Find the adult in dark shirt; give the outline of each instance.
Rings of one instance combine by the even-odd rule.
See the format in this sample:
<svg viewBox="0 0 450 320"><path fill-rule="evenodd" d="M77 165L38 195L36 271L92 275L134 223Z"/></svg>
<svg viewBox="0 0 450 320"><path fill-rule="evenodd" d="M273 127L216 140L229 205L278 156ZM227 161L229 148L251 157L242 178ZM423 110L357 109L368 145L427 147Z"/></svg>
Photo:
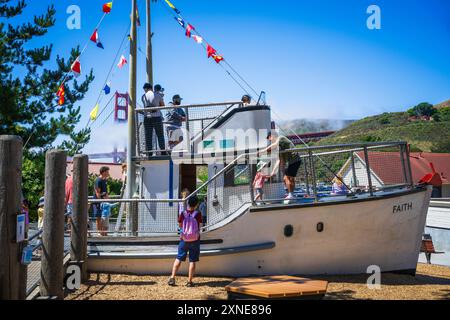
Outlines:
<svg viewBox="0 0 450 320"><path fill-rule="evenodd" d="M110 176L109 172L110 168L105 166L100 168L100 176L95 180L94 189L94 199L107 199L108 197L107 184L107 180ZM103 229L101 218L101 213L100 202L93 205L94 218L96 218L96 223L97 229L102 235L106 235L101 231L107 231Z"/></svg>

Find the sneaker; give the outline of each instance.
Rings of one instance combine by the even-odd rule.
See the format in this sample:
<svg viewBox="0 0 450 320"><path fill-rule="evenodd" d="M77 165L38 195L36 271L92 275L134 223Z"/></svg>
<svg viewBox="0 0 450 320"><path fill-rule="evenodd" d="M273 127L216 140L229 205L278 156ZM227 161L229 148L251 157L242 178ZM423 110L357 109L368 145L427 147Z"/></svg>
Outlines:
<svg viewBox="0 0 450 320"><path fill-rule="evenodd" d="M168 282L168 285L171 286L175 286L175 279L174 278L170 278Z"/></svg>
<svg viewBox="0 0 450 320"><path fill-rule="evenodd" d="M187 282L186 287L194 287L194 285L192 281L188 281L190 282Z"/></svg>
<svg viewBox="0 0 450 320"><path fill-rule="evenodd" d="M285 204L289 204L293 203L295 198L292 196L288 195L283 199L286 199L282 202Z"/></svg>

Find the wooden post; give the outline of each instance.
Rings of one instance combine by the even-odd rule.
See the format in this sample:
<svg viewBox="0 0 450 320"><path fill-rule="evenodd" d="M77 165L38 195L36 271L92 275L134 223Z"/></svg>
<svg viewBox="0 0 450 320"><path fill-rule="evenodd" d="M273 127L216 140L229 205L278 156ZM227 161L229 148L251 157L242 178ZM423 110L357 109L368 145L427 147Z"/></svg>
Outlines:
<svg viewBox="0 0 450 320"><path fill-rule="evenodd" d="M76 155L73 159L73 210L71 240L71 248L70 255L71 261L77 262L81 268L81 282L87 281L87 268L86 264L87 256L87 236L88 214L88 164L89 160L87 155Z"/></svg>
<svg viewBox="0 0 450 320"><path fill-rule="evenodd" d="M19 137L5 135L0 137L0 300L17 300L24 297L25 293L21 292L26 285L21 284L22 272L24 268L21 265L21 259L20 245L16 243L16 235L17 215L20 211L21 191L22 145L22 141Z"/></svg>
<svg viewBox="0 0 450 320"><path fill-rule="evenodd" d="M130 36L131 34L130 49L129 88L128 126L128 138L127 161L127 198L129 199L133 198L136 190L136 172L135 159L137 147L136 142L136 119L135 115L137 91L136 92L137 72L137 35L136 24L137 0L132 0L132 12L131 16L132 18ZM138 226L132 224L138 221L137 217L138 213L135 206L129 205L128 210L131 220L131 230L137 230Z"/></svg>
<svg viewBox="0 0 450 320"><path fill-rule="evenodd" d="M64 151L56 150L51 150L46 153L45 176L45 192L44 213L43 234L42 238L43 242L43 253L41 261L41 272L40 295L44 297L56 297L63 300L63 282L64 276L63 272L64 242L65 186L67 156Z"/></svg>

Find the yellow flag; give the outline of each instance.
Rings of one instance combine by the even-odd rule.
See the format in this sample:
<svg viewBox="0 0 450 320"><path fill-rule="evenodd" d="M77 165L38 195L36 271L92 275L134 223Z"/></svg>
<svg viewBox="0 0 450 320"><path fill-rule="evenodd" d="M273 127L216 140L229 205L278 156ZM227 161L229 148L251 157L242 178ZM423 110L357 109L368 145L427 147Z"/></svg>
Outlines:
<svg viewBox="0 0 450 320"><path fill-rule="evenodd" d="M165 1L169 6L170 8L175 9L177 9L175 7L170 1L166 0Z"/></svg>
<svg viewBox="0 0 450 320"><path fill-rule="evenodd" d="M99 105L98 103L90 113L90 118L93 122L94 121L97 119L99 110Z"/></svg>

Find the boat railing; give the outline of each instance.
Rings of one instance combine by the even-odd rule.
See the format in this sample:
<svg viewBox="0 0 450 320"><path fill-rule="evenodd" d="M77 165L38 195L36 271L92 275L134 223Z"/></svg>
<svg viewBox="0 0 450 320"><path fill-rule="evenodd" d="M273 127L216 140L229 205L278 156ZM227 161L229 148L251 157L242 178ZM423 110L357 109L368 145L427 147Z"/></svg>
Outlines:
<svg viewBox="0 0 450 320"><path fill-rule="evenodd" d="M146 158L157 153L170 153L170 147L168 143L169 139L169 133L168 129L174 125L167 118L168 113L173 110L182 110L185 115L185 120L181 124L181 134L191 141L201 137L217 120L223 117L232 110L244 106L241 101L212 103L204 104L182 105L178 106L173 105L161 107L141 108L136 110L136 140L139 158ZM157 143L156 134L153 134L153 149L157 150L151 150L147 147L144 121L145 117L156 111L160 111L163 117L165 148L161 148Z"/></svg>
<svg viewBox="0 0 450 320"><path fill-rule="evenodd" d="M259 160L269 164L261 170L263 174L271 175L276 161L285 154L295 154L301 163L296 178L295 202L302 204L318 203L324 201L343 201L349 197L360 196L368 197L377 196L413 186L409 161L408 145L404 142L385 142L378 143L348 144L289 149L278 154L274 152L267 154L259 152L242 154L226 164L218 164L214 166L214 173L185 199L157 199L145 194L133 199L115 199L114 202L122 202L135 206L138 215L134 217L127 217L125 226L119 230L110 231L110 234L147 236L157 234L177 234L177 218L181 208L193 196L203 194L200 198L206 208L205 215L205 230L211 230L220 225L230 217L254 205L275 204L284 204L286 192L283 181L284 168L282 164L264 185L264 198L255 202L255 194L252 187ZM90 203L104 202L106 200L90 200Z"/></svg>

